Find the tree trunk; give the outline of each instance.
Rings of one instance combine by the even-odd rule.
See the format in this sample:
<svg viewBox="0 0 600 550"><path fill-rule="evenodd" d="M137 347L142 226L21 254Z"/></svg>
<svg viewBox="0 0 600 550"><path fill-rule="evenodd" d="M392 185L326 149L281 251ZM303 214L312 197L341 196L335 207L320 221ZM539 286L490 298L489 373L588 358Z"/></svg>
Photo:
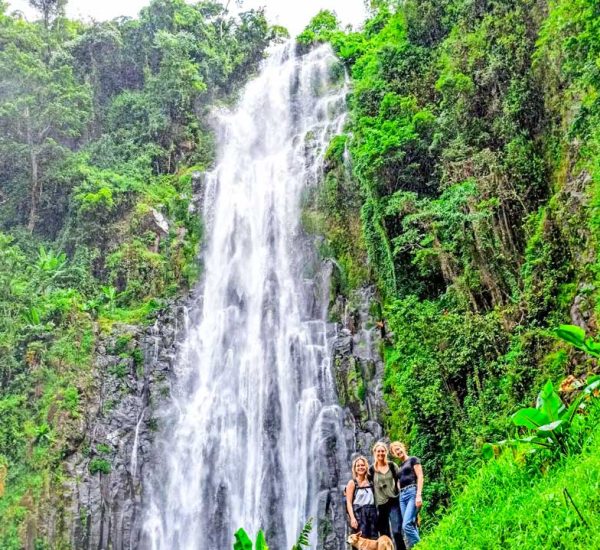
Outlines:
<svg viewBox="0 0 600 550"><path fill-rule="evenodd" d="M29 118L29 110L27 109L25 113L27 128L27 142L29 150L30 170L30 204L29 219L27 228L32 234L37 220L37 206L39 190L39 173L38 160L31 128L31 122Z"/></svg>

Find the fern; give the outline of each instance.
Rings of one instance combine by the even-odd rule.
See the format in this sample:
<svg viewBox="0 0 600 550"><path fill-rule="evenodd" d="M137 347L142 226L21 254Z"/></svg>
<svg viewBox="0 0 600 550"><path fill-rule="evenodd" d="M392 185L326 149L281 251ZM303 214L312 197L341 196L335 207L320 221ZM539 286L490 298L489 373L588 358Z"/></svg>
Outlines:
<svg viewBox="0 0 600 550"><path fill-rule="evenodd" d="M310 543L309 539L312 528L313 518L309 518L302 530L295 545L292 548L292 550L302 550L302 548L308 548Z"/></svg>

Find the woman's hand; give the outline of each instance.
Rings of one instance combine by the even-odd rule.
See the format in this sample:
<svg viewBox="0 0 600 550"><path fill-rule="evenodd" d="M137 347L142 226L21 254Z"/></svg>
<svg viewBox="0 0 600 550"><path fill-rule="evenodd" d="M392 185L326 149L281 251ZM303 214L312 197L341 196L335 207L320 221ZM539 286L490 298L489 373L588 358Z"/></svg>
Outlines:
<svg viewBox="0 0 600 550"><path fill-rule="evenodd" d="M416 495L415 504L416 507L419 508L421 507L423 503L422 504L422 499L421 495Z"/></svg>
<svg viewBox="0 0 600 550"><path fill-rule="evenodd" d="M350 522L352 529L357 530L358 528L358 523L355 517L352 517Z"/></svg>

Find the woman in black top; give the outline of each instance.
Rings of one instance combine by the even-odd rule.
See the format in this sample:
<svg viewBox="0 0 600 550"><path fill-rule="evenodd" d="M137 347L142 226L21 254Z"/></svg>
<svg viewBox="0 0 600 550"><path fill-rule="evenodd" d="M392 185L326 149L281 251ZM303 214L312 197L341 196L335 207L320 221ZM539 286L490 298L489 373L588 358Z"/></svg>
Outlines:
<svg viewBox="0 0 600 550"><path fill-rule="evenodd" d="M422 505L423 472L419 458L413 456L409 456L405 445L399 442L393 442L390 446L391 454L400 459L401 463L399 476L400 494L400 504L402 515L402 526L407 548L411 549L420 539L416 520L419 509Z"/></svg>
<svg viewBox="0 0 600 550"><path fill-rule="evenodd" d="M367 476L369 465L367 460L364 456L359 456L352 462L352 474L353 478L347 484L345 493L347 510L350 520L351 529L353 533L361 533L364 538L373 539L378 539L377 520L377 512L374 499L373 487Z"/></svg>

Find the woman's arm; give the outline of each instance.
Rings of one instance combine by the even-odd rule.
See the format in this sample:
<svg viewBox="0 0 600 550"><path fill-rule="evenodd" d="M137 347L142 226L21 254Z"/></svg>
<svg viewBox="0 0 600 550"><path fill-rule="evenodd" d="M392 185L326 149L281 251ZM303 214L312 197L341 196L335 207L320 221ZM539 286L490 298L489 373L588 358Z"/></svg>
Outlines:
<svg viewBox="0 0 600 550"><path fill-rule="evenodd" d="M417 488L415 504L418 507L422 506L422 492L424 479L423 472L421 464L414 464L414 471L417 478Z"/></svg>
<svg viewBox="0 0 600 550"><path fill-rule="evenodd" d="M400 467L395 463L390 461L389 465L390 469L392 469L393 476L395 481L395 488L398 493L399 493L401 488L400 485Z"/></svg>
<svg viewBox="0 0 600 550"><path fill-rule="evenodd" d="M350 524L353 529L358 529L358 523L355 517L353 509L353 500L355 488L355 484L354 480L350 480L346 487L346 505L348 514L350 518Z"/></svg>

